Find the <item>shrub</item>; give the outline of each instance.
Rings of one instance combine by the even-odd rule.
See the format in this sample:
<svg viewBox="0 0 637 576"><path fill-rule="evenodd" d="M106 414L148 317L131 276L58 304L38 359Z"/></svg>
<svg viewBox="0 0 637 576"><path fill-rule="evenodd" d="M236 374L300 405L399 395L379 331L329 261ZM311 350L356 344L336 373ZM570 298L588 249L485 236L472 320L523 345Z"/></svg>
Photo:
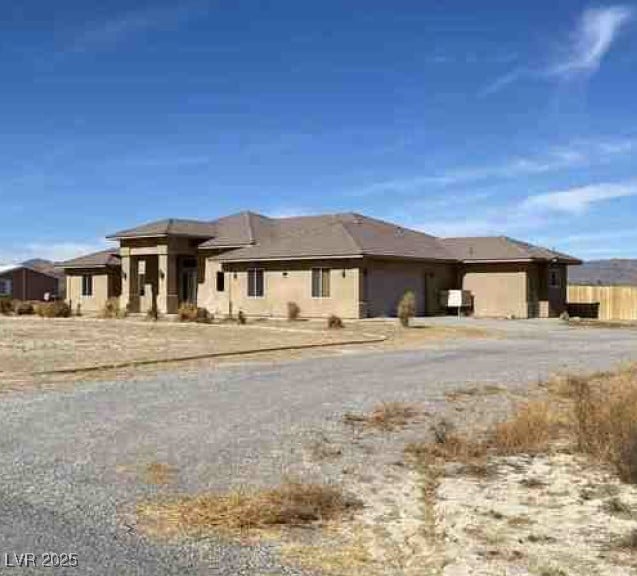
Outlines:
<svg viewBox="0 0 637 576"><path fill-rule="evenodd" d="M5 297L0 297L0 314L5 315L11 314L14 310L13 302L11 298Z"/></svg>
<svg viewBox="0 0 637 576"><path fill-rule="evenodd" d="M629 369L614 375L600 374L588 379L575 377L570 379L574 404L575 433L578 448L582 451L614 465L622 479L633 483L637 482L637 370Z"/></svg>
<svg viewBox="0 0 637 576"><path fill-rule="evenodd" d="M548 403L536 401L522 406L511 419L496 425L490 440L491 446L498 455L505 455L523 453L531 454L545 451L554 435L555 424Z"/></svg>
<svg viewBox="0 0 637 576"><path fill-rule="evenodd" d="M121 318L125 316L125 311L120 310L119 298L115 297L111 297L106 301L102 310L101 315L104 318Z"/></svg>
<svg viewBox="0 0 637 576"><path fill-rule="evenodd" d="M339 316L333 314L329 316L327 321L327 325L329 329L339 329L344 327L344 324L342 320Z"/></svg>
<svg viewBox="0 0 637 576"><path fill-rule="evenodd" d="M35 313L34 305L30 302L19 301L13 304L14 310L17 315L31 315Z"/></svg>
<svg viewBox="0 0 637 576"><path fill-rule="evenodd" d="M190 322L207 323L211 322L212 318L207 309L202 307L198 307L191 303L182 303L178 310L179 319L183 322Z"/></svg>
<svg viewBox="0 0 637 576"><path fill-rule="evenodd" d="M409 290L404 293L399 302L397 309L397 315L403 328L409 326L410 319L416 315L416 297L414 291Z"/></svg>
<svg viewBox="0 0 637 576"><path fill-rule="evenodd" d="M246 317L243 311L240 310L237 315L237 324L241 325L245 325L247 321Z"/></svg>
<svg viewBox="0 0 637 576"><path fill-rule="evenodd" d="M298 320L301 311L299 306L294 302L287 302L287 315L288 321L293 321Z"/></svg>
<svg viewBox="0 0 637 576"><path fill-rule="evenodd" d="M66 318L71 316L71 308L65 301L56 301L52 302L39 303L36 307L36 312L40 317L49 318L59 318L63 317Z"/></svg>

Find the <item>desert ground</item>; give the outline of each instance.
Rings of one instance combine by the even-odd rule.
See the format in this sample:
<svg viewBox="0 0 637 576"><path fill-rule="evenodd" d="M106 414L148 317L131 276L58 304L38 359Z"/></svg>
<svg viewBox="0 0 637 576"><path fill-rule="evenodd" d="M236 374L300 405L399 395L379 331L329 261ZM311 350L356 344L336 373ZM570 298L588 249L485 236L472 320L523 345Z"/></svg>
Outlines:
<svg viewBox="0 0 637 576"><path fill-rule="evenodd" d="M483 455L478 463L457 454L435 462L422 457L420 446L446 447L440 438L453 434L473 441L530 401L564 402L549 384L569 375L623 369L637 359L637 329L573 326L557 321L484 321L461 319L428 319L408 334L382 323L363 323L351 332L387 336L383 341L330 347L324 353L252 356L225 363L202 360L157 366L148 371L107 372L97 379L88 373L73 376L64 386L9 386L0 397L0 531L3 553L77 553L81 569L57 573L107 574L330 575L361 574L532 575L632 574L636 568L637 490L604 461L586 456L562 438L548 438L542 449ZM44 370L25 342L38 341L21 318L2 325L2 375ZM264 523L262 517L283 490L321 489L323 512L316 517L309 491L301 494L306 509L294 511L293 522ZM60 368L102 362L115 348L99 353L88 343L83 354L72 353L60 360ZM114 321L94 330L135 341L132 325ZM207 350L201 327L173 328L193 331L191 337ZM284 326L271 326L273 341L282 342ZM25 345L25 365L15 360L15 348ZM41 333L55 328L41 320ZM144 353L168 336L162 333ZM249 524L237 521L252 513ZM179 354L182 343L169 344Z"/></svg>

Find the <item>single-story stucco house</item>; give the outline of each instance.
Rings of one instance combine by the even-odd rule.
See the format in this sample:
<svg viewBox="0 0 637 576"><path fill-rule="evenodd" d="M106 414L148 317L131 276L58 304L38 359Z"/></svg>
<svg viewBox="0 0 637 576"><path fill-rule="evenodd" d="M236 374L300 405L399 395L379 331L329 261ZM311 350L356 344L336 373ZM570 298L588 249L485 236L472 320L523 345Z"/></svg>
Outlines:
<svg viewBox="0 0 637 576"><path fill-rule="evenodd" d="M248 211L210 221L168 219L113 233L108 238L119 243L119 248L62 263L67 275L67 300L85 310L99 310L109 297L120 297L120 304L132 313L144 313L154 306L160 314L175 314L182 302L192 303L220 316L237 314L281 317L286 315L288 301L297 303L304 317L324 317L334 313L346 319L395 315L397 303L407 289L416 293L418 315L432 315L446 312L440 296L445 290L460 289L471 291L474 314L481 316L547 317L559 315L566 307L566 266L581 263L577 258L505 237L467 238L439 238L355 213L285 218L271 218Z"/></svg>
<svg viewBox="0 0 637 576"><path fill-rule="evenodd" d="M63 271L52 262L41 259L34 259L17 265L0 268L0 297L8 297L16 300L33 301L42 301L49 297L64 298L66 285Z"/></svg>

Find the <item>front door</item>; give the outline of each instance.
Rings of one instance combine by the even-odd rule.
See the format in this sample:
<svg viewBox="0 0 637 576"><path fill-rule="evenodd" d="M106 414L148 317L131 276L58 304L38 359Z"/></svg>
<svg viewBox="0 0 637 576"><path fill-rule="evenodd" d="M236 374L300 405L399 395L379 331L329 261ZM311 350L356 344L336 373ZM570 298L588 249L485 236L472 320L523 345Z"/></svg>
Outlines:
<svg viewBox="0 0 637 576"><path fill-rule="evenodd" d="M180 302L184 302L194 304L197 302L197 274L196 259L185 259L182 263L180 275L180 292L179 296Z"/></svg>

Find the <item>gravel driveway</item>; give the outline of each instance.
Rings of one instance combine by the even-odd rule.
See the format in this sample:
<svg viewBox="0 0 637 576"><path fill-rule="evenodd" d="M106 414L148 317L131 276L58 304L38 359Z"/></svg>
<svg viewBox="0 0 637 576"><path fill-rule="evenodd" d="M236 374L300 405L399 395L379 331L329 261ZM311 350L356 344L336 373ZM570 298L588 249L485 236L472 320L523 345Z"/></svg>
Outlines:
<svg viewBox="0 0 637 576"><path fill-rule="evenodd" d="M398 400L432 403L443 400L445 392L467 383L494 383L517 389L559 370L588 371L609 368L623 361L637 361L637 329L572 328L556 322L515 321L489 322L443 319L435 322L460 323L501 330L506 336L496 339L450 341L414 351L363 353L344 350L338 355L287 362L229 366L181 377L172 372L146 380L78 385L70 389L6 394L0 398L0 572L14 553L78 553L81 568L64 570L24 569L14 573L101 574L296 574L278 565L267 547L244 548L211 539L175 544L148 541L136 532L131 508L141 499L169 491L191 491L278 482L286 474L314 474L304 463L304 444L320 431L338 428L342 414L350 410L366 410L381 401ZM145 466L159 462L175 469L175 485L155 486L144 478Z"/></svg>

